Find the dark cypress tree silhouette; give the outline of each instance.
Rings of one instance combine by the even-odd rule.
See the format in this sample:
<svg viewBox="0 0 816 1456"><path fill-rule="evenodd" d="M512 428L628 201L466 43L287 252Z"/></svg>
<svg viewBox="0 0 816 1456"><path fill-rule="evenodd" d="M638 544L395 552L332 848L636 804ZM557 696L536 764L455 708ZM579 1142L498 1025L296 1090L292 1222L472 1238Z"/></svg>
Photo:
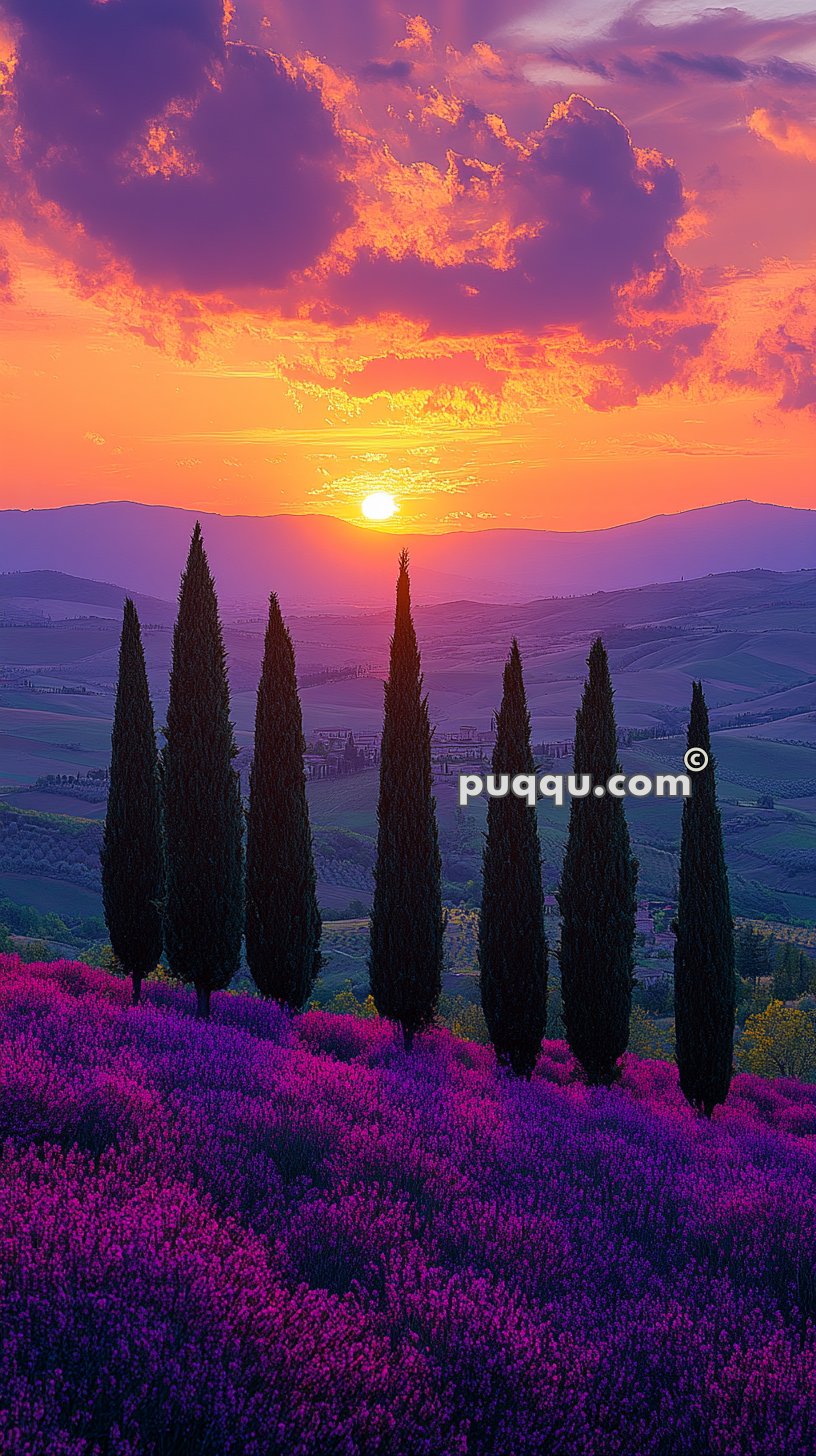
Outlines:
<svg viewBox="0 0 816 1456"><path fill-rule="evenodd" d="M371 913L369 970L372 996L379 1013L401 1024L406 1049L410 1049L415 1034L431 1025L441 991L444 921L441 899L441 868L434 799L432 794L431 735L427 698L423 696L420 658L411 612L407 552L400 554L394 633L391 642L389 676L386 682L378 806L378 834L374 900Z"/></svg>
<svg viewBox="0 0 816 1456"><path fill-rule="evenodd" d="M226 987L239 964L243 921L243 812L239 777L233 765L236 749L231 719L225 655L215 590L202 540L200 525L196 523L180 588L178 616L174 632L165 746L162 755L166 867L165 943L171 974L196 988L198 1016L208 1017L211 991Z"/></svg>
<svg viewBox="0 0 816 1456"><path fill-rule="evenodd" d="M156 738L139 621L133 601L126 598L120 646L119 671L112 735L108 802L101 853L102 891L105 918L114 955L131 978L133 1005L140 1002L142 980L157 966L162 950L163 859L161 813Z"/></svg>
<svg viewBox="0 0 816 1456"><path fill-rule="evenodd" d="M345 772L355 772L358 766L358 753L353 734L350 730L348 735L343 755L343 764Z"/></svg>
<svg viewBox="0 0 816 1456"><path fill-rule="evenodd" d="M576 718L574 773L591 776L593 787L588 796L571 799L569 830L558 900L562 917L560 964L565 1027L569 1044L591 1084L609 1085L617 1075L616 1063L627 1047L633 976L636 905L637 862L633 859L622 800L607 793L597 797L594 791L619 771L612 687L606 653L600 638L593 642L588 659L589 672Z"/></svg>
<svg viewBox="0 0 816 1456"><path fill-rule="evenodd" d="M674 962L676 1053L681 1088L690 1105L710 1117L715 1106L725 1101L731 1083L735 1016L735 946L720 816L716 798L715 765L711 749L708 714L700 681L693 684L687 747L704 749L710 758L706 768L692 776L692 792L683 804L677 920L672 924L675 935Z"/></svg>
<svg viewBox="0 0 816 1456"><path fill-rule="evenodd" d="M778 948L773 975L773 998L785 1001L795 1000L809 989L812 976L812 963L798 947L791 942L786 942Z"/></svg>
<svg viewBox="0 0 816 1456"><path fill-rule="evenodd" d="M304 741L293 646L276 595L271 596L262 670L257 697L254 749L250 778L246 858L246 955L251 973L260 992L296 1011L303 1007L313 987L320 965L321 920L316 893L316 878L307 802L303 759Z"/></svg>
<svg viewBox="0 0 816 1456"><path fill-rule="evenodd" d="M510 791L502 797L489 798L483 861L483 886L479 925L479 956L481 999L487 1026L499 1062L510 1067L517 1076L531 1077L547 1022L547 963L540 845L535 811ZM492 759L493 775L533 774L534 770L528 713L519 648L515 638L504 671L502 703L496 720L496 742Z"/></svg>
<svg viewBox="0 0 816 1456"><path fill-rule="evenodd" d="M774 969L771 956L769 938L761 935L749 926L744 926L735 937L735 967L737 976L753 984L757 989L761 979L772 976Z"/></svg>

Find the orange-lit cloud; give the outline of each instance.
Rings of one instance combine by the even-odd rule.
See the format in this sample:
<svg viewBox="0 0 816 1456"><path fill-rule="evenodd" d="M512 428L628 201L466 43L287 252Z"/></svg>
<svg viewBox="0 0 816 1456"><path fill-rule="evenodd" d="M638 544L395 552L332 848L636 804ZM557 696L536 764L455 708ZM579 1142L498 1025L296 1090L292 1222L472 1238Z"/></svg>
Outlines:
<svg viewBox="0 0 816 1456"><path fill-rule="evenodd" d="M801 120L780 111L774 111L764 106L753 111L748 119L748 126L754 134L769 142L779 151L795 157L799 157L811 162L816 162L816 122Z"/></svg>
<svg viewBox="0 0 816 1456"><path fill-rule="evenodd" d="M322 509L354 514L356 493L385 489L401 496L400 524L430 528L497 517L586 526L736 494L807 496L813 424L813 228L802 205L801 162L814 159L814 130L807 111L816 23L724 12L623 7L602 25L583 17L568 47L557 35L567 16L553 7L533 18L523 0L429 3L408 17L390 0L348 8L329 0L166 0L161 15L133 1L4 0L10 27L0 50L0 193L8 223L0 240L0 408L6 487L13 502L123 494L231 509Z"/></svg>

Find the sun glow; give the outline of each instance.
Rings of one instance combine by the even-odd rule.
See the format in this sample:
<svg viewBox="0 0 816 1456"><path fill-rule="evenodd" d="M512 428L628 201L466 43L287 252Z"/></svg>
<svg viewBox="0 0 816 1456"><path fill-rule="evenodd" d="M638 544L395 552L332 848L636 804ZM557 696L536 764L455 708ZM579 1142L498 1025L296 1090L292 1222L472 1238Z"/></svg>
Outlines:
<svg viewBox="0 0 816 1456"><path fill-rule="evenodd" d="M394 497L389 493L380 491L371 494L364 499L361 504L362 513L368 520L377 521L384 521L393 516L399 509Z"/></svg>

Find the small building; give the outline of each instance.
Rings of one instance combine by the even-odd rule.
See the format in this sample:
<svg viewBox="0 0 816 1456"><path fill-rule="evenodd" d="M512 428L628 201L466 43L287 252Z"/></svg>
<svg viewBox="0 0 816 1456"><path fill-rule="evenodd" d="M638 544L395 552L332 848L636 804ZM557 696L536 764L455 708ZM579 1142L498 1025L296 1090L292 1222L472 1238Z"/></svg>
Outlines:
<svg viewBox="0 0 816 1456"><path fill-rule="evenodd" d="M645 988L653 988L670 979L672 975L671 967L664 965L647 966L637 965L635 969L635 976L637 983Z"/></svg>
<svg viewBox="0 0 816 1456"><path fill-rule="evenodd" d="M649 902L645 900L640 900L637 904L635 928L637 933L651 938L654 934L654 922L650 910Z"/></svg>

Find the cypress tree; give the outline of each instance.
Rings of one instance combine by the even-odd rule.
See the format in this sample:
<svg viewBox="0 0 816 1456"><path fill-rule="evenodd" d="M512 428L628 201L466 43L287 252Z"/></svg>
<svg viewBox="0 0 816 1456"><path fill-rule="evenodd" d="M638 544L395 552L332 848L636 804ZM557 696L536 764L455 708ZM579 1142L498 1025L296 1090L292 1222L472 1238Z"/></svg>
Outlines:
<svg viewBox="0 0 816 1456"><path fill-rule="evenodd" d="M560 963L565 1027L568 1043L592 1084L609 1085L617 1075L616 1062L627 1048L634 960L637 863L632 857L623 801L607 793L597 797L594 790L620 771L611 680L606 652L599 637L593 642L588 659L589 672L576 718L574 773L591 777L593 788L586 797L572 797L568 836L558 900L562 918Z"/></svg>
<svg viewBox="0 0 816 1456"><path fill-rule="evenodd" d="M112 734L108 801L101 853L102 892L105 918L114 955L131 978L133 1005L140 1002L142 979L156 967L162 953L162 926L163 864L161 813L156 738L139 621L133 600L125 600L119 659L119 671Z"/></svg>
<svg viewBox="0 0 816 1456"><path fill-rule="evenodd" d="M343 755L344 772L355 772L358 766L358 753L354 739L353 732L349 731Z"/></svg>
<svg viewBox="0 0 816 1456"><path fill-rule="evenodd" d="M370 922L370 985L377 1011L401 1025L406 1049L410 1049L415 1034L431 1025L441 991L444 921L441 898L441 867L434 800L432 792L431 733L427 697L423 695L420 657L411 612L407 552L400 554L394 632L391 641L389 675L386 685L378 805L378 833L374 896Z"/></svg>
<svg viewBox="0 0 816 1456"><path fill-rule="evenodd" d="M674 959L676 1054L681 1088L690 1105L710 1117L715 1106L725 1101L731 1083L735 1016L735 945L720 815L716 797L715 766L711 748L708 714L700 682L693 684L687 747L704 749L709 756L708 766L693 776L692 792L683 804L677 920L672 924L675 935Z"/></svg>
<svg viewBox="0 0 816 1456"><path fill-rule="evenodd" d="M778 947L773 977L773 998L784 1001L795 1000L810 989L813 973L813 965L809 958L793 943L789 941Z"/></svg>
<svg viewBox="0 0 816 1456"><path fill-rule="evenodd" d="M483 884L479 926L479 957L481 1000L487 1026L499 1062L510 1067L517 1076L531 1077L547 1022L547 962L540 844L535 810L510 791L502 797L491 797L488 802L487 831L483 855ZM493 776L535 773L530 737L530 726L519 647L515 638L504 671L502 703L496 720L496 741L492 758Z"/></svg>
<svg viewBox="0 0 816 1456"><path fill-rule="evenodd" d="M746 925L735 936L735 967L737 976L748 982L753 982L756 987L761 979L773 975L773 970L768 939Z"/></svg>
<svg viewBox="0 0 816 1456"><path fill-rule="evenodd" d="M303 1007L311 991L321 963L320 947L321 927L303 761L304 741L293 646L276 595L270 601L261 677L257 697L254 749L250 778L246 860L246 951L250 971L260 992L296 1011Z"/></svg>
<svg viewBox="0 0 816 1456"><path fill-rule="evenodd" d="M239 777L233 765L236 749L230 710L225 654L215 589L205 553L200 525L196 523L179 594L179 611L174 631L170 689L162 764L167 881L165 919L165 943L171 974L196 988L198 1016L208 1017L211 991L226 987L239 964L243 919L243 812Z"/></svg>

